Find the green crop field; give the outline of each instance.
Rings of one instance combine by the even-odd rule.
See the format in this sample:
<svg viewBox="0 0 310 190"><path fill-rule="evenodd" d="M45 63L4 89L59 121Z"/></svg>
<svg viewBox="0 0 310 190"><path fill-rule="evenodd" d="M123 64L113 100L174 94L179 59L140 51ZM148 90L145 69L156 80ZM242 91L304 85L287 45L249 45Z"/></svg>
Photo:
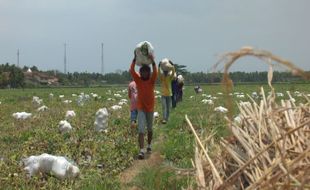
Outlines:
<svg viewBox="0 0 310 190"><path fill-rule="evenodd" d="M124 105L118 110L112 110L111 106L116 105L122 99L127 99L126 87L104 87L100 88L78 88L16 89L10 89L0 90L0 189L121 189L121 183L117 177L123 170L131 166L138 151L136 136L132 134L129 125L129 105ZM184 119L184 114L188 115L198 133L214 131L218 138L229 135L224 118L225 113L215 112L214 107L225 106L224 90L222 86L204 85L202 93L195 94L192 86L185 86L183 100L172 113L168 124L162 126L157 119L154 124L155 140L161 135L163 140L157 148L163 156L166 162L170 163L179 168L191 168L191 160L193 153L194 139ZM64 156L77 165L80 170L80 175L77 179L61 181L50 175L39 175L29 178L24 170L21 160L32 155L39 155L43 153L47 153L60 156ZM305 99L300 98L302 93L310 99L310 84L279 84L274 86L277 92L284 95L278 94L277 100L290 98L285 91L290 91L292 97L296 99L296 104ZM251 96L253 92L260 93L260 85L235 85L232 93L233 106L236 102L249 100L246 94ZM107 132L98 133L94 129L95 114L99 108L108 107L109 115L108 128ZM74 110L77 116L69 120L73 128L69 133L61 134L58 128L58 123L65 118L66 110ZM49 110L42 112L37 111L38 107L31 102L34 95L44 100L42 104L47 106ZM18 120L13 117L13 113L24 111L32 114L31 118L23 120ZM187 180L181 181L177 187L173 186L174 180L161 182L165 187L178 188L187 186ZM77 96L82 92L91 96L82 106L77 105ZM136 184L147 189L146 185L152 184L142 184L143 178L148 174L144 174L136 179ZM155 110L161 115L160 99L158 97ZM214 105L203 103L202 99L212 99ZM172 178L172 173L165 174L160 177ZM269 86L264 86L266 93L270 90ZM92 94L97 94L100 98L95 98ZM115 97L114 94L119 94L123 97ZM65 100L71 100L71 103L64 103ZM233 116L237 115L235 106ZM236 97L243 93L245 97ZM60 95L65 96L60 99ZM51 92L54 96L50 97Z"/></svg>

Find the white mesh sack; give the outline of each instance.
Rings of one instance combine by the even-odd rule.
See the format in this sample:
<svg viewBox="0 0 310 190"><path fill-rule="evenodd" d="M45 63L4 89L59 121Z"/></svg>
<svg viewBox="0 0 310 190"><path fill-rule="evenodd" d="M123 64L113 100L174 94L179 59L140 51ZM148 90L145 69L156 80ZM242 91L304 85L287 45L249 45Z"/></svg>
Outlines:
<svg viewBox="0 0 310 190"><path fill-rule="evenodd" d="M154 112L153 115L154 118L159 118L159 113L158 112Z"/></svg>
<svg viewBox="0 0 310 190"><path fill-rule="evenodd" d="M31 156L22 160L25 166L24 170L27 172L30 177L36 175L41 172L42 173L49 173L56 177L57 178L63 180L67 178L74 178L78 176L80 172L79 168L68 161L65 157L51 155L45 153L38 156Z"/></svg>
<svg viewBox="0 0 310 190"><path fill-rule="evenodd" d="M178 75L177 78L178 83L183 83L184 81L184 79L182 75Z"/></svg>
<svg viewBox="0 0 310 190"><path fill-rule="evenodd" d="M75 114L74 110L68 110L66 113L65 118L67 119L71 119L75 117L76 116L76 112Z"/></svg>
<svg viewBox="0 0 310 190"><path fill-rule="evenodd" d="M99 109L96 113L96 118L94 123L95 127L95 130L100 132L105 130L108 126L108 112L106 108L103 108Z"/></svg>
<svg viewBox="0 0 310 190"><path fill-rule="evenodd" d="M48 107L44 105L40 107L36 110L39 112L47 111L48 109Z"/></svg>
<svg viewBox="0 0 310 190"><path fill-rule="evenodd" d="M140 66L144 64L148 65L151 64L152 64L152 61L149 57L149 55L152 55L154 58L154 49L151 43L147 41L143 41L143 42L138 43L135 49L136 61L136 65Z"/></svg>
<svg viewBox="0 0 310 190"><path fill-rule="evenodd" d="M64 120L63 120L59 122L59 130L61 133L65 133L71 131L72 130L72 126L71 125L68 121Z"/></svg>
<svg viewBox="0 0 310 190"><path fill-rule="evenodd" d="M33 115L31 113L23 112L15 112L17 113L13 113L12 116L17 119L22 120L24 120L29 118Z"/></svg>
<svg viewBox="0 0 310 190"><path fill-rule="evenodd" d="M165 58L160 61L160 66L163 71L171 71L173 67L173 65L171 64L169 59Z"/></svg>
<svg viewBox="0 0 310 190"><path fill-rule="evenodd" d="M34 104L32 105L39 106L43 103L43 100L36 96L33 96L32 102Z"/></svg>

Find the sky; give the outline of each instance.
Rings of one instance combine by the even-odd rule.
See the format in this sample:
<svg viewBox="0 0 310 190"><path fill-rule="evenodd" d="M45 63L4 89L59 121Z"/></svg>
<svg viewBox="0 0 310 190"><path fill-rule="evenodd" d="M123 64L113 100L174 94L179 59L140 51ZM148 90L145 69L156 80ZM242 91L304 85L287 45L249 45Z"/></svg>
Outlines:
<svg viewBox="0 0 310 190"><path fill-rule="evenodd" d="M214 0L86 0L0 0L0 64L8 63L17 65L17 49L20 51L19 62L20 66L36 66L41 70L55 70L64 71L64 44L67 43L67 72L101 72L101 43L104 43L104 73L113 72L120 70L128 70L133 57L133 51L139 42L146 40L152 43L155 53L155 59L157 63L164 58L168 58L178 64L186 65L188 70L192 72L207 72L218 60L223 53L238 50L244 46L251 46L255 48L267 50L283 58L291 61L299 67L305 70L310 70L310 26L309 22L310 14L309 8L310 4L309 0ZM253 58L244 58L232 66L232 71L263 71L268 70L268 66Z"/></svg>

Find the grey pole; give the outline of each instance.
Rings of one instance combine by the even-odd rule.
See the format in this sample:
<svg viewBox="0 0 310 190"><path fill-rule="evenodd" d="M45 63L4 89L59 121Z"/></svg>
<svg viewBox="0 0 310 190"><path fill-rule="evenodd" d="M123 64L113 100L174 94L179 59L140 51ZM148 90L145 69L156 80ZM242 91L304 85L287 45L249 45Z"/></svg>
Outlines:
<svg viewBox="0 0 310 190"><path fill-rule="evenodd" d="M67 74L67 61L66 48L66 42L64 45L64 74Z"/></svg>
<svg viewBox="0 0 310 190"><path fill-rule="evenodd" d="M104 58L103 45L105 44L101 43L101 73L103 76L104 72Z"/></svg>
<svg viewBox="0 0 310 190"><path fill-rule="evenodd" d="M18 48L17 53L17 65L19 68L19 57L20 53Z"/></svg>

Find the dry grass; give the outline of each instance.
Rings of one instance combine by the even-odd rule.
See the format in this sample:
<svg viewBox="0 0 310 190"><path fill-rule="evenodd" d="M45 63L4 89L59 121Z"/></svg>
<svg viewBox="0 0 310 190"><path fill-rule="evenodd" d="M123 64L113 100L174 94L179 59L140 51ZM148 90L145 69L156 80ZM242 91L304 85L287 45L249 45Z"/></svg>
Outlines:
<svg viewBox="0 0 310 190"><path fill-rule="evenodd" d="M238 59L246 55L254 56L265 61L269 64L268 83L271 88L271 93L267 98L262 87L261 90L262 98L258 103L249 96L251 103L237 103L240 113L241 122L232 121L232 113L228 114L227 120L227 124L232 133L232 137L228 139L221 139L220 145L214 143L212 137L205 136L199 138L191 124L190 120L186 117L187 122L194 133L199 146L196 147L195 160L196 175L197 183L201 189L305 189L310 188L310 104L308 97L304 96L306 102L297 106L291 97L289 100L281 100L278 104L275 100L275 92L271 84L273 71L271 61L275 61L289 68L294 75L298 75L306 79L310 79L309 74L298 68L288 61L282 59L266 51L260 50L255 50L250 47L245 47L238 51L225 54L219 63L225 60L224 75L223 82L226 87L228 109L232 110L233 99L227 94L232 91L233 83L229 78L228 71L231 65ZM208 153L208 148L212 147L213 151Z"/></svg>
<svg viewBox="0 0 310 190"><path fill-rule="evenodd" d="M229 52L222 55L219 60L214 66L214 69L223 63L224 65L223 85L224 85L226 93L227 105L228 110L233 110L232 109L232 99L228 94L232 91L233 85L233 83L229 76L229 68L239 59L243 57L249 56L253 56L257 58L262 60L265 63L269 65L268 78L268 83L272 89L271 83L272 79L273 66L278 65L283 66L289 69L294 76L299 76L305 79L306 80L310 80L310 74L304 71L296 66L291 62L287 60L281 58L265 50L261 50L252 48L247 46L248 47L244 47L237 51L233 52ZM229 116L231 120L232 117L232 113L233 112L229 111Z"/></svg>

